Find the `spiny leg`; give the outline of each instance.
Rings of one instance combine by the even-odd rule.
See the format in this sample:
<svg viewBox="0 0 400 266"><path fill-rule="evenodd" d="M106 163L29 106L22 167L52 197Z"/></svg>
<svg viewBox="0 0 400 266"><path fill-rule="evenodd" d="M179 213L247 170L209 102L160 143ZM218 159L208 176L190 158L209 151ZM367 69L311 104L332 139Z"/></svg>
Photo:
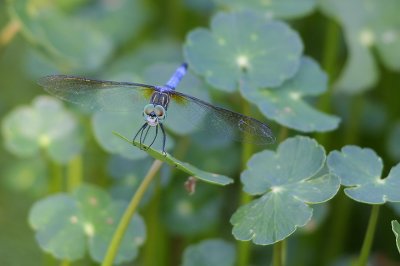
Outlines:
<svg viewBox="0 0 400 266"><path fill-rule="evenodd" d="M163 138L162 152L165 157L167 155L165 151L166 136L164 128L162 123L159 123L161 130L162 130Z"/></svg>
<svg viewBox="0 0 400 266"><path fill-rule="evenodd" d="M145 134L143 138L143 142L142 140L143 146L145 144L145 140L147 139L148 134L151 127L152 126L148 126ZM147 150L149 148L143 148L143 150Z"/></svg>
<svg viewBox="0 0 400 266"><path fill-rule="evenodd" d="M144 143L143 142L143 132L146 128L148 125L147 123L146 123L141 131L140 136L139 142L140 144L140 149L144 149L142 148Z"/></svg>
<svg viewBox="0 0 400 266"><path fill-rule="evenodd" d="M158 134L158 126L157 124L156 129L155 135L152 141L148 147L149 148L152 146L156 139Z"/></svg>
<svg viewBox="0 0 400 266"><path fill-rule="evenodd" d="M137 132L134 137L132 141L135 146L135 144L134 143L139 133L140 133L146 128L147 124L148 123L144 123L141 127ZM141 144L140 145L141 147Z"/></svg>

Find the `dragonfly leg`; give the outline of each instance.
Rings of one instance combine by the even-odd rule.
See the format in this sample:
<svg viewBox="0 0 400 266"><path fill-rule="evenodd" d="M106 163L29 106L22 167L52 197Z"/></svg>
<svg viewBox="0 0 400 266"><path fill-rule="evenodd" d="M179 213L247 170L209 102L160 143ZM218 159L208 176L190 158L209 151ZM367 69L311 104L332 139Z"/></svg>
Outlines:
<svg viewBox="0 0 400 266"><path fill-rule="evenodd" d="M132 141L134 145L135 145L134 143L136 139L139 134L140 133L147 127L147 123L144 123L141 127L137 132L134 137ZM141 147L141 144L140 145Z"/></svg>
<svg viewBox="0 0 400 266"><path fill-rule="evenodd" d="M164 128L162 123L159 123L163 136L163 139L162 152L165 157L167 154L165 151L166 136Z"/></svg>
<svg viewBox="0 0 400 266"><path fill-rule="evenodd" d="M148 147L149 148L153 145L157 137L158 133L158 126L157 124L156 129L155 135L152 141Z"/></svg>
<svg viewBox="0 0 400 266"><path fill-rule="evenodd" d="M143 138L143 134L144 130L148 127L148 124L146 123L140 133L139 144L140 142L140 149L143 149L144 140Z"/></svg>
<svg viewBox="0 0 400 266"><path fill-rule="evenodd" d="M149 126L148 126L142 141L142 144L145 145L145 141L147 138L149 131L151 127ZM148 148L143 148L143 150L147 150L149 148L147 147Z"/></svg>

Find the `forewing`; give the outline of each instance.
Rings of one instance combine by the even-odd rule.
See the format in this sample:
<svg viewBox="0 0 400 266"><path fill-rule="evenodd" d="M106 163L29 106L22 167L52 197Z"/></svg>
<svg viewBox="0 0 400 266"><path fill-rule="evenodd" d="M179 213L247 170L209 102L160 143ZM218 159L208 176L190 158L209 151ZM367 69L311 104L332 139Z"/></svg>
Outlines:
<svg viewBox="0 0 400 266"><path fill-rule="evenodd" d="M38 82L49 93L59 98L82 106L86 109L100 111L125 112L137 111L143 109L145 103L148 103L150 97L155 88L149 85L133 83L123 82L103 81L79 77L60 75L42 77Z"/></svg>
<svg viewBox="0 0 400 266"><path fill-rule="evenodd" d="M262 145L272 143L276 140L269 126L255 119L226 109L212 105L197 98L175 91L171 93L172 95L172 101L168 109L168 116L172 112L174 113L174 117L167 118L167 126L170 119L178 120L181 123L189 123L199 129L204 130L211 136L216 135L235 140L253 143Z"/></svg>

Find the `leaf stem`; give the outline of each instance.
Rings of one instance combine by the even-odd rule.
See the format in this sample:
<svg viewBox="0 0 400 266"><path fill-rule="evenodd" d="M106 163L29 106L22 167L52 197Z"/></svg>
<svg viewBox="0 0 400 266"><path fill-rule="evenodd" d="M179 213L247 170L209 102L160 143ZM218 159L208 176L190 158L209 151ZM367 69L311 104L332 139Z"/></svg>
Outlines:
<svg viewBox="0 0 400 266"><path fill-rule="evenodd" d="M379 214L380 205L373 205L370 217L366 234L364 239L363 244L358 261L356 265L359 266L364 266L368 263L367 262L370 252L373 240Z"/></svg>
<svg viewBox="0 0 400 266"><path fill-rule="evenodd" d="M70 192L72 191L79 186L82 182L82 156L78 155L75 157L68 163L67 168L67 191Z"/></svg>
<svg viewBox="0 0 400 266"><path fill-rule="evenodd" d="M162 161L156 159L151 166L147 174L138 188L122 217L118 226L114 234L109 246L104 260L101 266L112 266L122 240L124 235L133 216L138 206L140 201L142 198L149 185L162 165Z"/></svg>
<svg viewBox="0 0 400 266"><path fill-rule="evenodd" d="M285 249L285 244L284 240L278 242L273 245L273 266L281 266L283 265Z"/></svg>
<svg viewBox="0 0 400 266"><path fill-rule="evenodd" d="M48 158L46 159L49 161L49 165L50 173L51 173L49 185L49 189L48 189L50 194L58 192L63 191L63 169L61 165L55 162Z"/></svg>
<svg viewBox="0 0 400 266"><path fill-rule="evenodd" d="M69 261L65 260L63 260L62 262L61 260L60 266L70 266L71 265Z"/></svg>
<svg viewBox="0 0 400 266"><path fill-rule="evenodd" d="M160 266L167 265L168 259L167 260L168 255L166 239L167 239L164 227L162 223L160 223L160 205L162 201L161 194L161 180L158 178L155 182L154 194L151 201L146 205L146 212L145 216L147 228L149 229L147 235L147 240L144 247L142 252L143 256L141 262L142 260L142 265L156 265ZM157 256L154 256L154 251L157 250Z"/></svg>
<svg viewBox="0 0 400 266"><path fill-rule="evenodd" d="M338 25L332 20L327 20L325 39L322 60L322 65L323 69L327 72L329 79L329 83L327 92L320 97L318 104L319 110L330 113L331 111L331 105L333 89L332 85L335 77L337 73L337 61L339 46L340 29ZM316 133L316 137L319 143L320 143L327 148L329 139L327 134Z"/></svg>

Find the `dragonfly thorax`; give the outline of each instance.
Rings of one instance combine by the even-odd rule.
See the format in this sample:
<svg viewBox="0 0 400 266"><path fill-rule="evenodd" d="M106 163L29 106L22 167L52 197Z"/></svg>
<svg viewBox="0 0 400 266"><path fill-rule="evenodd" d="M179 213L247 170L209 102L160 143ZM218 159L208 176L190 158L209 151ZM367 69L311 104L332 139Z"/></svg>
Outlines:
<svg viewBox="0 0 400 266"><path fill-rule="evenodd" d="M154 91L152 95L151 94L150 104L163 106L162 107L166 110L167 110L169 102L170 102L170 94L166 92L160 91ZM165 87L159 87L159 89L165 89ZM168 90L167 88L166 90Z"/></svg>
<svg viewBox="0 0 400 266"><path fill-rule="evenodd" d="M144 108L143 114L144 118L148 125L153 127L156 126L166 118L166 111L163 106L159 105L151 104L147 104Z"/></svg>

